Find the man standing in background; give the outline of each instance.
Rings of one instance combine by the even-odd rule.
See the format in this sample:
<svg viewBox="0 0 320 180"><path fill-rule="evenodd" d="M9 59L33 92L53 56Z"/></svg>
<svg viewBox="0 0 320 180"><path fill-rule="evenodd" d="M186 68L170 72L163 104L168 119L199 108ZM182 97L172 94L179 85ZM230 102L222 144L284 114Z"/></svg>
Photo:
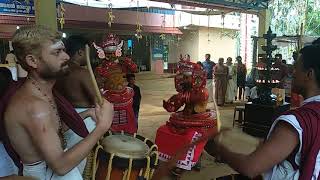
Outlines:
<svg viewBox="0 0 320 180"><path fill-rule="evenodd" d="M127 77L128 87L130 87L134 90L133 103L133 109L135 117L136 125L138 129L138 119L140 106L141 100L141 96L140 89L135 83L135 75L133 74L127 74L126 79Z"/></svg>
<svg viewBox="0 0 320 180"><path fill-rule="evenodd" d="M13 50L12 49L7 55L5 59L6 63L11 64L16 64L17 60L15 55L14 54Z"/></svg>
<svg viewBox="0 0 320 180"><path fill-rule="evenodd" d="M228 69L228 67L224 65L224 60L223 58L219 58L219 62L218 63L214 68L215 85L216 85L215 92L215 98L218 106L223 106L225 102L225 98L227 85Z"/></svg>
<svg viewBox="0 0 320 180"><path fill-rule="evenodd" d="M214 87L212 79L213 79L213 69L216 64L212 61L210 60L211 56L210 54L206 54L205 57L205 61L202 63L203 67L207 74L207 78L206 87L208 89L209 93L209 97L208 102L213 102L213 97Z"/></svg>
<svg viewBox="0 0 320 180"><path fill-rule="evenodd" d="M246 76L247 72L246 67L242 62L242 57L238 55L236 59L238 63L237 68L237 86L239 89L239 97L238 95L239 100L241 100L243 96L243 99L245 99L244 96L245 84L246 80Z"/></svg>
<svg viewBox="0 0 320 180"><path fill-rule="evenodd" d="M274 68L278 69L278 71L275 71L272 75L274 80L279 80L279 83L278 88L284 89L282 88L284 88L284 84L286 79L288 75L288 68L286 64L283 64L282 54L276 54L275 57L275 63L271 66Z"/></svg>
<svg viewBox="0 0 320 180"><path fill-rule="evenodd" d="M228 57L227 60L228 74L227 90L226 93L226 103L232 103L234 102L237 91L237 70L236 66L232 63L232 58L230 57Z"/></svg>

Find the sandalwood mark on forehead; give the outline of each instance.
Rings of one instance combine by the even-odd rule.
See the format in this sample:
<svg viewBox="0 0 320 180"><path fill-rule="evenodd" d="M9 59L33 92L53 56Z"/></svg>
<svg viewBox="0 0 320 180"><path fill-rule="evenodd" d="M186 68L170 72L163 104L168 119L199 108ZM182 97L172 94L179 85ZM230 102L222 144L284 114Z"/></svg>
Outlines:
<svg viewBox="0 0 320 180"><path fill-rule="evenodd" d="M64 43L60 40L56 42L49 46L50 48L54 50L59 49L64 49L65 47Z"/></svg>

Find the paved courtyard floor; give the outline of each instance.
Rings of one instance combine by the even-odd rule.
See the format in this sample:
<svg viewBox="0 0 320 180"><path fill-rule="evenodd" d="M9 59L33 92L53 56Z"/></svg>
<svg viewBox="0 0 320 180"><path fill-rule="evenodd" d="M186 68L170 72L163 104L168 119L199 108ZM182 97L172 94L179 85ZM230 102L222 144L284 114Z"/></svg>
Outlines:
<svg viewBox="0 0 320 180"><path fill-rule="evenodd" d="M174 80L172 76L168 74L160 75L153 74L148 72L137 73L136 82L140 87L142 95L142 99L139 118L139 128L138 133L154 141L157 129L169 119L170 114L163 109L161 101L166 100L176 93L174 86ZM246 153L253 151L258 144L260 140L256 138L243 133L238 126L232 128L233 115L235 105L243 104L245 102L238 102L223 107L219 107L221 118L222 127L228 127L233 129L232 131L224 136L222 140L228 147L237 152ZM181 179L184 180L213 180L218 177L234 173L237 173L228 166L228 165L215 162L213 157L212 157L206 153L202 157L202 168L200 172L196 171L191 171L184 173ZM213 104L209 104L207 108L213 108ZM169 179L170 177L164 179Z"/></svg>

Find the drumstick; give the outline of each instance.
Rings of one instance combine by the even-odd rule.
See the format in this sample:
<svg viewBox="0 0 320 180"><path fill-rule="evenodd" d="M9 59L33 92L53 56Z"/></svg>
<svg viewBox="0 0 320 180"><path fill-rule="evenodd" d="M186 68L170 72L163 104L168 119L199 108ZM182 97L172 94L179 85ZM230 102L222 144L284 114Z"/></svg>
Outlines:
<svg viewBox="0 0 320 180"><path fill-rule="evenodd" d="M218 109L218 108L215 98L213 98L213 101L214 107L216 111L216 115L217 125L217 129L219 133L221 129L221 124L220 113Z"/></svg>
<svg viewBox="0 0 320 180"><path fill-rule="evenodd" d="M86 43L85 48L86 55L87 67L88 69L90 74L92 85L93 83L93 87L96 93L97 101L98 99L98 104L102 105L102 97L96 81L91 65L90 60L90 49L88 45Z"/></svg>

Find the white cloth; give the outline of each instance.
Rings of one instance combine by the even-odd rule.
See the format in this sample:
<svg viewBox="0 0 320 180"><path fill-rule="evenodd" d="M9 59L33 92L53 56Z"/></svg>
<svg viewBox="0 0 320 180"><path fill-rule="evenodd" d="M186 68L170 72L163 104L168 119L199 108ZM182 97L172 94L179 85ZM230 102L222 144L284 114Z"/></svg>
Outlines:
<svg viewBox="0 0 320 180"><path fill-rule="evenodd" d="M17 70L18 78L22 78L27 77L28 73L26 70L24 70L20 64L17 64Z"/></svg>
<svg viewBox="0 0 320 180"><path fill-rule="evenodd" d="M69 149L71 148L83 139L83 138L79 136L74 132L70 129L64 133L64 136L67 144L66 148ZM82 173L83 175L84 168L85 170L86 163L86 159L87 158L83 159L77 167L81 175Z"/></svg>
<svg viewBox="0 0 320 180"><path fill-rule="evenodd" d="M12 77L12 79L15 81L17 81L18 77L17 74L17 67L15 64L14 66L10 66L6 67L10 70Z"/></svg>
<svg viewBox="0 0 320 180"><path fill-rule="evenodd" d="M4 146L0 141L0 177L8 176L13 174L18 175L18 168L17 168L12 160L6 151Z"/></svg>
<svg viewBox="0 0 320 180"><path fill-rule="evenodd" d="M23 164L23 176L29 176L34 177L40 180L81 180L83 179L81 174L77 168L72 169L72 170L63 176L60 176L56 174L49 168L45 162L36 162L38 163L28 164Z"/></svg>
<svg viewBox="0 0 320 180"><path fill-rule="evenodd" d="M89 117L85 119L84 122L87 128L87 129L89 132L90 133L95 129L96 125L94 121L91 117ZM85 111L89 108L75 108L76 112L80 113Z"/></svg>
<svg viewBox="0 0 320 180"><path fill-rule="evenodd" d="M69 149L71 148L83 139L82 137L78 136L75 132L70 129L67 131L66 131L64 135L67 143L67 149ZM93 131L95 127L95 122L91 119L93 118L89 117L85 119L84 122L89 132L91 132ZM86 159L83 159L80 164L77 166L81 174L82 174L86 165ZM80 113L87 110L89 108L75 108L75 110L79 113Z"/></svg>
<svg viewBox="0 0 320 180"><path fill-rule="evenodd" d="M275 166L266 173L264 175L264 180L298 180L299 178L299 170L294 170L292 166L289 162L285 160ZM294 115L282 115L277 118L271 127L269 134L267 138L269 138L276 124L280 121L284 121L292 125L298 133L299 135L299 149L295 156L295 162L299 167L301 159L302 140L302 136L303 130L300 125L298 121ZM315 169L314 167L313 175L311 180L317 180L319 175L320 169L320 153L317 154L316 160ZM304 104L315 101L319 101L320 103L320 95L305 99Z"/></svg>
<svg viewBox="0 0 320 180"><path fill-rule="evenodd" d="M228 75L232 77L232 79L228 79L227 86L225 101L227 103L232 103L235 99L236 94L237 90L237 73L235 67L232 65L227 66L228 68Z"/></svg>
<svg viewBox="0 0 320 180"><path fill-rule="evenodd" d="M214 94L213 96L214 90L213 80L211 79L207 79L206 83L206 87L209 93L208 103L209 102L213 102Z"/></svg>

